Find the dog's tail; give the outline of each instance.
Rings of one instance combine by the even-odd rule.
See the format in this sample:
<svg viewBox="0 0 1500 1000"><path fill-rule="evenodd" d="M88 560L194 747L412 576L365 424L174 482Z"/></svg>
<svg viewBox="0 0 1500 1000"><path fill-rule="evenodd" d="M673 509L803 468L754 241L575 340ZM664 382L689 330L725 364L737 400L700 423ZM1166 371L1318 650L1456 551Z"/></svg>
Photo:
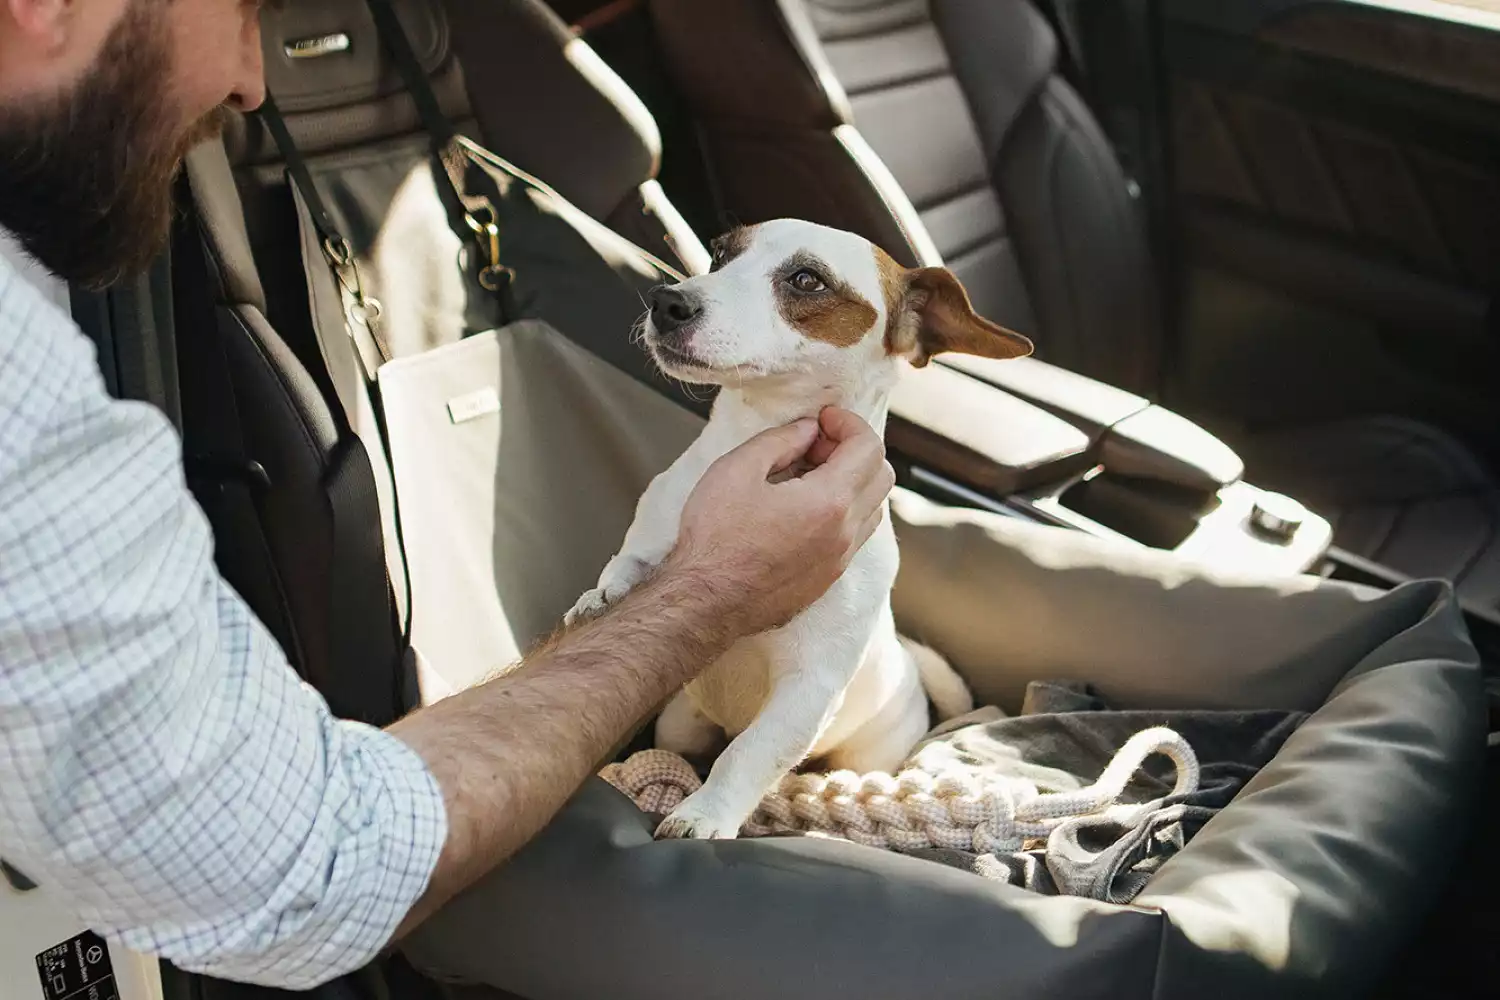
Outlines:
<svg viewBox="0 0 1500 1000"><path fill-rule="evenodd" d="M934 707L937 721L942 722L971 712L974 708L973 696L966 683L945 659L934 650L903 636L902 641L916 664L921 685Z"/></svg>

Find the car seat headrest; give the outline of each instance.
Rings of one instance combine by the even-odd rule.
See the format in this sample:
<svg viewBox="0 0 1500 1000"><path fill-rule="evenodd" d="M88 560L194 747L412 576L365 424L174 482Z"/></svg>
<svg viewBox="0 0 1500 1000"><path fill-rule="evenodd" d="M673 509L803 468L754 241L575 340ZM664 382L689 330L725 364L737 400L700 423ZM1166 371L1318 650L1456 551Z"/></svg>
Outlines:
<svg viewBox="0 0 1500 1000"><path fill-rule="evenodd" d="M364 0L322 0L318 2L268 5L261 19L266 84L284 113L292 114L346 107L389 96L403 90L402 80L386 53ZM393 0L392 4L425 71L436 76L449 58L449 27L440 5L422 0Z"/></svg>
<svg viewBox="0 0 1500 1000"><path fill-rule="evenodd" d="M661 142L654 121L636 96L544 4L529 0L391 0L444 111L459 130L546 183L590 215L604 219L656 173ZM322 0L266 6L261 16L266 82L300 149L308 157L370 145L420 132L420 118L383 44L365 0ZM256 117L238 117L225 132L227 154L236 166L280 166L281 155Z"/></svg>

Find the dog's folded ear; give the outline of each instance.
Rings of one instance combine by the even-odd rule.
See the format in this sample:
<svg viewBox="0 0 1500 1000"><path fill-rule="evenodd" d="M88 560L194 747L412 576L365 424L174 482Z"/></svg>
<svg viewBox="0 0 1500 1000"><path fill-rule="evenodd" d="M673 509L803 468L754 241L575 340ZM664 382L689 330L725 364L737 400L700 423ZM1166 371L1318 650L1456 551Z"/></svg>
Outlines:
<svg viewBox="0 0 1500 1000"><path fill-rule="evenodd" d="M1002 360L1027 356L1033 352L1033 344L1028 338L979 316L974 310L967 293L958 279L944 267L927 267L908 271L905 276L905 305L908 315L906 320L915 324L916 342L911 361L917 367L925 366L932 356L945 352L961 353Z"/></svg>

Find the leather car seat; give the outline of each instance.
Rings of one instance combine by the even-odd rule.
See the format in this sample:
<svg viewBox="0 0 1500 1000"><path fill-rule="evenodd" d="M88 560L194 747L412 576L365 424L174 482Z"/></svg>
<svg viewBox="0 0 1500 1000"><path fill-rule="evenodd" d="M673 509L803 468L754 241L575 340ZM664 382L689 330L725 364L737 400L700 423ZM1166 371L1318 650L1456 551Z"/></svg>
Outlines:
<svg viewBox="0 0 1500 1000"><path fill-rule="evenodd" d="M185 422L190 481L216 528L221 569L267 624L301 673L323 692L338 713L381 725L415 703L414 666L408 662L390 679L369 676L398 656L396 641L375 623L399 620L404 610L404 567L390 511L390 473L373 432L344 410L312 329L306 273L296 251L300 240L280 154L258 116L234 116L221 143L206 144L189 157L192 218L179 227L173 261L175 310L183 325L221 330L223 355L182 354L184 403L206 416ZM543 5L527 0L399 0L398 5L446 112L460 128L505 153L524 170L544 177L574 206L689 272L706 267L708 255L653 180L661 152L654 122L630 90ZM419 117L397 78L368 55L380 45L362 1L276 5L263 12L267 82L305 155L347 155L421 133ZM345 49L326 59L294 57L288 50L307 40L336 39ZM459 42L485 40L470 72L460 65ZM179 351L202 350L202 335L179 338ZM234 399L229 415L217 411L224 396Z"/></svg>
<svg viewBox="0 0 1500 1000"><path fill-rule="evenodd" d="M666 66L697 120L725 217L747 222L794 215L861 232L910 264L944 262L961 276L982 313L1033 336L1040 359L1153 398L1158 396L1162 351L1155 279L1135 191L1091 112L1058 70L1058 42L1046 18L1022 0L651 0L651 14ZM1253 482L1298 496L1335 522L1337 545L1406 574L1454 579L1468 606L1500 610L1500 491L1490 470L1462 444L1435 427L1396 417L1378 417L1248 436L1236 440Z"/></svg>

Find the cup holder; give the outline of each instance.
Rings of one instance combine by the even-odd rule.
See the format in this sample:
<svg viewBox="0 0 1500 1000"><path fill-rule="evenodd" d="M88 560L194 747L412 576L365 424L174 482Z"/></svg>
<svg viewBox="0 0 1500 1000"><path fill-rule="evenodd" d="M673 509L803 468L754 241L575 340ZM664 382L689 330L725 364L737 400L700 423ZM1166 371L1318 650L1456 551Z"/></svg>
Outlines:
<svg viewBox="0 0 1500 1000"><path fill-rule="evenodd" d="M1221 503L1218 496L1160 482L1136 479L1098 470L1065 490L1057 500L1062 506L1107 528L1154 548L1175 550L1193 534L1204 517L1214 511Z"/></svg>

